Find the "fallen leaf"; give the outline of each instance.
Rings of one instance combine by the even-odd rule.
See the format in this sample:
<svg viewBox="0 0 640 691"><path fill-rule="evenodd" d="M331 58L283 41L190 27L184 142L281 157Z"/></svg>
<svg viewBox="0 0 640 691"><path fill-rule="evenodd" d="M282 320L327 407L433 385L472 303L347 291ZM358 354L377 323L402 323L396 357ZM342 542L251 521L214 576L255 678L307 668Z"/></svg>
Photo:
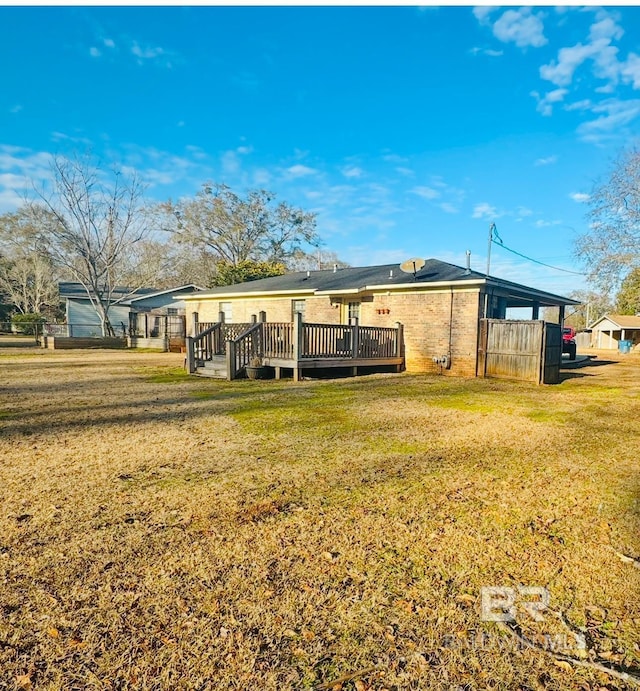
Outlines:
<svg viewBox="0 0 640 691"><path fill-rule="evenodd" d="M60 632L55 628L52 627L47 630L47 634L52 638L57 639L60 637Z"/></svg>
<svg viewBox="0 0 640 691"><path fill-rule="evenodd" d="M32 684L31 680L29 675L20 675L16 677L16 683L18 687L24 689L31 688Z"/></svg>
<svg viewBox="0 0 640 691"><path fill-rule="evenodd" d="M569 673L573 671L573 667L572 666L569 662L562 660L554 660L554 664L559 668L566 672L570 672Z"/></svg>

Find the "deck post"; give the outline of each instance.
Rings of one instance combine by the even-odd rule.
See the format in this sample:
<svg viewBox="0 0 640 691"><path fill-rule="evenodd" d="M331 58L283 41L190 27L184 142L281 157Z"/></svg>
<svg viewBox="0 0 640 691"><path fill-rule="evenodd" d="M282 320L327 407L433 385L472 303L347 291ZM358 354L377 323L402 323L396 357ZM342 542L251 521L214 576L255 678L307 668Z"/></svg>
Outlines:
<svg viewBox="0 0 640 691"><path fill-rule="evenodd" d="M354 319L353 317L352 332L352 358L357 358L359 355L359 345L360 339L359 324L359 320L356 316ZM354 371L354 376L356 376L355 373Z"/></svg>
<svg viewBox="0 0 640 691"><path fill-rule="evenodd" d="M188 374L193 374L196 370L195 362L194 337L186 337L186 366Z"/></svg>
<svg viewBox="0 0 640 691"><path fill-rule="evenodd" d="M218 320L220 323L224 323L225 321L225 313L221 311L218 314Z"/></svg>
<svg viewBox="0 0 640 691"><path fill-rule="evenodd" d="M198 327L199 317L198 312L193 312L192 314L191 312L192 322L192 336L194 336L198 335Z"/></svg>
<svg viewBox="0 0 640 691"><path fill-rule="evenodd" d="M148 339L149 337L148 316L148 313L144 313L144 335L145 339Z"/></svg>
<svg viewBox="0 0 640 691"><path fill-rule="evenodd" d="M303 339L303 327L302 314L298 312L294 314L293 325L293 371L294 381L299 381L300 377L300 367L299 365L303 351L304 344Z"/></svg>
<svg viewBox="0 0 640 691"><path fill-rule="evenodd" d="M401 358L403 357L403 349L404 345L403 334L403 324L399 322L395 322L396 330L396 357ZM397 365L397 371L400 372L402 371L402 365Z"/></svg>
<svg viewBox="0 0 640 691"><path fill-rule="evenodd" d="M537 320L539 319L539 315L540 303L536 301L534 301L532 307L532 320Z"/></svg>
<svg viewBox="0 0 640 691"><path fill-rule="evenodd" d="M250 322L253 326L254 325L257 323L257 315L255 314L251 314L250 317Z"/></svg>
<svg viewBox="0 0 640 691"><path fill-rule="evenodd" d="M236 354L235 342L229 339L226 343L226 362L227 380L230 381L235 379L236 374L235 370Z"/></svg>
<svg viewBox="0 0 640 691"><path fill-rule="evenodd" d="M259 322L264 323L267 321L266 315L266 311L263 310L259 312L258 318Z"/></svg>

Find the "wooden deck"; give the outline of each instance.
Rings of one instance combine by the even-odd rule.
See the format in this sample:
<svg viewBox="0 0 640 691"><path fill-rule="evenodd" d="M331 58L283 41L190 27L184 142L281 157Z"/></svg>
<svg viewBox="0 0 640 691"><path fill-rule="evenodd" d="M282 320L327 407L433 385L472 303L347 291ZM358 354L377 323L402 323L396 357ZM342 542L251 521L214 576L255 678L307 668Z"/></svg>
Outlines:
<svg viewBox="0 0 640 691"><path fill-rule="evenodd" d="M187 365L190 373L221 377L231 380L245 376L246 368L255 358L260 358L263 365L274 368L275 377L280 378L283 370L292 370L294 380L299 380L305 370L315 370L337 368L349 368L354 376L361 367L392 366L399 372L404 368L403 331L401 323L395 328L361 326L357 323L344 325L303 323L299 314L295 322L289 323L258 322L250 324L227 324L223 322L203 324L198 324L198 335L187 338Z"/></svg>

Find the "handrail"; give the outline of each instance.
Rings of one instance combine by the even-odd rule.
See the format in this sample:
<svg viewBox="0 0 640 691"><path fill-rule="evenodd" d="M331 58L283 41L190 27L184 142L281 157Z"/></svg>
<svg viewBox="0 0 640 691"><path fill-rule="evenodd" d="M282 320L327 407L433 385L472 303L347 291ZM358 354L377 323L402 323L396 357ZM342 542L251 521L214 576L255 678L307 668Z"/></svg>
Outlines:
<svg viewBox="0 0 640 691"><path fill-rule="evenodd" d="M228 379L232 380L239 376L255 357L262 357L263 353L263 323L258 322L235 338L227 341L227 375Z"/></svg>
<svg viewBox="0 0 640 691"><path fill-rule="evenodd" d="M220 350L223 343L221 336L221 323L215 323L195 336L192 341L193 345L195 359L199 361L211 360L213 355L220 354Z"/></svg>

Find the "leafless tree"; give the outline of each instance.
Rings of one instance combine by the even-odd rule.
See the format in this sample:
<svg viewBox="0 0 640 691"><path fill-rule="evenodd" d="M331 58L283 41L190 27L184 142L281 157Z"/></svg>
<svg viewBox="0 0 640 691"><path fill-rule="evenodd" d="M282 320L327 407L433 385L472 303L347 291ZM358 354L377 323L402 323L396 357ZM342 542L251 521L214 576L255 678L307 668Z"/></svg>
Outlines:
<svg viewBox="0 0 640 691"><path fill-rule="evenodd" d="M589 201L590 209L589 215L590 225L589 230L577 239L576 254L588 270L590 279L608 293L620 283L621 278L633 268L640 266L640 151L634 148L623 152L616 161L607 180L595 187Z"/></svg>
<svg viewBox="0 0 640 691"><path fill-rule="evenodd" d="M120 288L127 259L137 245L148 233L147 218L142 209L143 188L135 173L127 177L117 171L109 173L91 162L89 158L75 158L53 157L51 166L52 172L51 189L42 188L37 193L37 200L31 204L32 214L41 214L43 208L48 212L50 220L40 228L40 235L47 242L52 259L72 278L82 284L89 300L99 316L104 336L114 336L114 331L109 318L110 307L118 299L123 299L122 295L116 296L116 288Z"/></svg>
<svg viewBox="0 0 640 691"><path fill-rule="evenodd" d="M193 248L204 248L219 260L234 266L247 261L285 262L304 246L316 246L318 239L315 228L315 215L281 202L277 203L273 194L263 190L250 191L244 198L238 195L225 185L206 183L194 198L175 203L169 202L162 205L165 215L164 228L174 233L180 241Z"/></svg>
<svg viewBox="0 0 640 691"><path fill-rule="evenodd" d="M0 216L0 292L8 298L18 311L24 314L33 313L40 313L57 302L57 286L55 269L48 251L39 241L38 228L31 214L24 208L14 213L10 213Z"/></svg>

